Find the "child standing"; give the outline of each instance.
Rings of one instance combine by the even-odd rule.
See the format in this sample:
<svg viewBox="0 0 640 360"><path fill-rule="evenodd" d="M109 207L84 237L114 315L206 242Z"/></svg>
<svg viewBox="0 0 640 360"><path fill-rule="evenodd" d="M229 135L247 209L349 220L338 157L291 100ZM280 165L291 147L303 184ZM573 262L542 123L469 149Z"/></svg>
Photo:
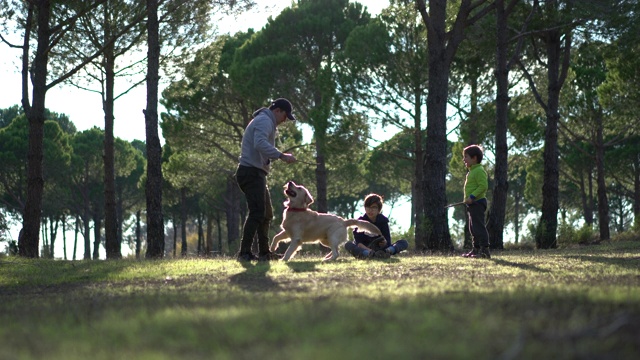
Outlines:
<svg viewBox="0 0 640 360"><path fill-rule="evenodd" d="M389 219L381 213L383 203L382 196L375 194L370 194L365 197L364 203L365 209L365 214L360 217L359 220L369 221L375 225L380 229L382 236L376 236L372 237L363 232L358 232L358 228L353 231L354 237L354 241L347 242L345 245L346 250L355 257L360 259L381 258L387 258L408 248L408 242L405 240L399 240L392 245L389 227Z"/></svg>
<svg viewBox="0 0 640 360"><path fill-rule="evenodd" d="M465 165L469 170L467 174L464 186L464 203L467 204L467 211L469 223L469 229L472 235L472 239L473 249L469 252L462 255L463 257L478 258L490 258L489 243L489 235L485 225L485 212L487 208L487 203L486 194L488 187L488 183L487 174L482 165L480 164L483 158L483 149L477 145L470 145L463 149L463 158Z"/></svg>

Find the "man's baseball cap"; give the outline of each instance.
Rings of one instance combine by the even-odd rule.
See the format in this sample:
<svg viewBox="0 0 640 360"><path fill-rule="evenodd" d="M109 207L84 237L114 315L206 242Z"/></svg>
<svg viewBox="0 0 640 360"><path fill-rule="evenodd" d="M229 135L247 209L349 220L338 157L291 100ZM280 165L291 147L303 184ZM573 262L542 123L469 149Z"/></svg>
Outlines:
<svg viewBox="0 0 640 360"><path fill-rule="evenodd" d="M292 113L292 105L289 100L288 100L284 98L278 98L271 103L270 109L278 108L286 112L287 114L287 118L294 121L296 120L295 116Z"/></svg>

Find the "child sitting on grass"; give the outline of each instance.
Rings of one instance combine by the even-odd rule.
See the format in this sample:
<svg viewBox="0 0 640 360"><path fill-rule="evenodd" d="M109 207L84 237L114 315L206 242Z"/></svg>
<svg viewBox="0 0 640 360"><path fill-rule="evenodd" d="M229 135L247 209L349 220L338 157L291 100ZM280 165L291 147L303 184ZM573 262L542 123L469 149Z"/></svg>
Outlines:
<svg viewBox="0 0 640 360"><path fill-rule="evenodd" d="M365 209L365 214L360 217L359 220L369 221L375 225L380 229L382 236L369 236L363 232L359 232L357 228L353 230L354 240L346 243L344 248L357 259L388 258L408 248L408 243L404 238L391 245L391 239L389 227L389 219L381 213L383 204L382 196L375 194L370 194L365 197L364 203Z"/></svg>

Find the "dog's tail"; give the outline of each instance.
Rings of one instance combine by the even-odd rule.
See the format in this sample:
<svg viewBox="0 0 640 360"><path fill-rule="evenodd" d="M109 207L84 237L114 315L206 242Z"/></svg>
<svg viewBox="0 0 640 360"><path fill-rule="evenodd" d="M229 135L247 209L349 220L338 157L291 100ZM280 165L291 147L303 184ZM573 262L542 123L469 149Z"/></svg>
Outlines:
<svg viewBox="0 0 640 360"><path fill-rule="evenodd" d="M371 234L382 235L381 232L378 227L371 223L367 221L354 219L347 219L349 220L345 220L345 225L348 227L358 227L359 231L364 231Z"/></svg>

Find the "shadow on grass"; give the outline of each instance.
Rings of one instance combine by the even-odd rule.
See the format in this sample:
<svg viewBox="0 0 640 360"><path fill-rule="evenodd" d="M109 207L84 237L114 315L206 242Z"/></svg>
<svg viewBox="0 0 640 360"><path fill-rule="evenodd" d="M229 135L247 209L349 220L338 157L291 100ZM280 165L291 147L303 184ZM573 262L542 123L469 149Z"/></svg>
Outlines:
<svg viewBox="0 0 640 360"><path fill-rule="evenodd" d="M610 265L614 265L622 267L627 269L634 270L638 269L640 265L640 257L627 258L613 257L602 256L588 255L584 256L574 255L569 256L565 256L565 258L570 259L574 259L583 261L587 261L600 264Z"/></svg>
<svg viewBox="0 0 640 360"><path fill-rule="evenodd" d="M551 272L548 270L539 268L539 267L533 265L513 262L508 261L501 259L496 259L494 258L488 261L492 261L498 265L507 266L516 268L524 270L535 271L535 272L546 273Z"/></svg>
<svg viewBox="0 0 640 360"><path fill-rule="evenodd" d="M319 271L315 268L319 261L290 261L286 262L286 264L291 270L297 273L310 272L314 272Z"/></svg>
<svg viewBox="0 0 640 360"><path fill-rule="evenodd" d="M280 285L268 276L267 274L271 267L269 262L259 262L256 264L249 262L241 262L241 264L245 269L245 271L229 277L230 283L237 285L245 290L253 292L262 292L275 290L280 288Z"/></svg>

